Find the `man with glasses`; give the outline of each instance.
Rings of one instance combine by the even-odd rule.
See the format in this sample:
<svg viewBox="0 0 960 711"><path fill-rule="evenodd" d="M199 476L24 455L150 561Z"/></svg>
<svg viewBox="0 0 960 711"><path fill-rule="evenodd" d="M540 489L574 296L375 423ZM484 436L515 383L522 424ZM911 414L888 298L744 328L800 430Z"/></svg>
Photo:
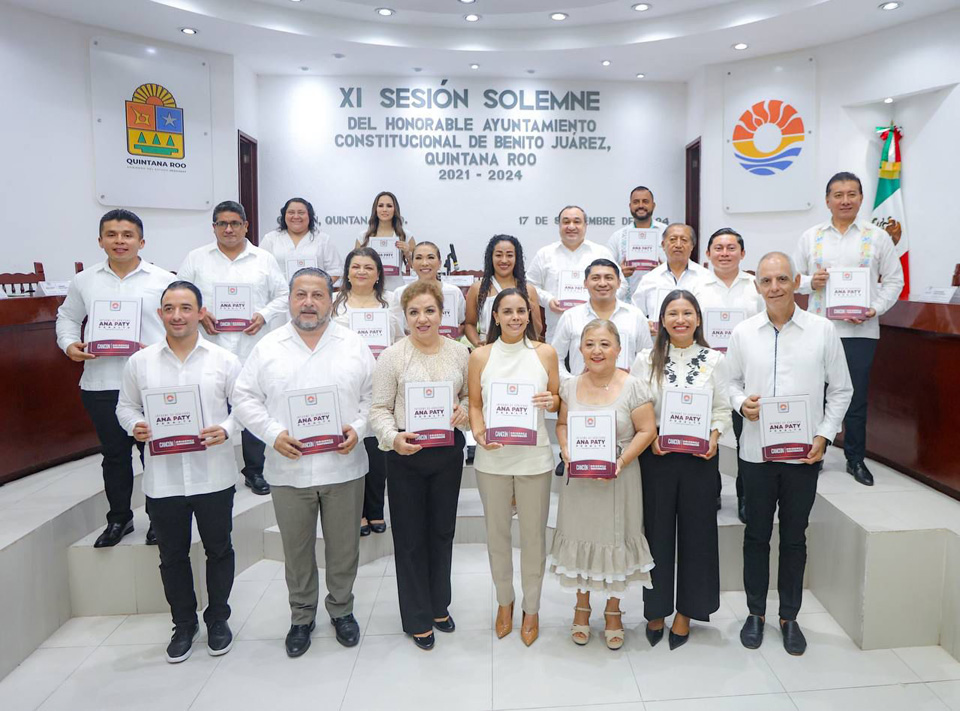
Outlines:
<svg viewBox="0 0 960 711"><path fill-rule="evenodd" d="M190 251L177 273L179 278L191 282L201 289L204 302L210 305L201 323L213 343L227 349L243 362L264 334L264 324L275 316L286 314L288 289L284 276L272 254L253 245L246 238L248 226L244 208L234 201L224 201L215 207L213 213L214 243ZM255 494L264 495L271 491L263 476L265 445L244 428L241 436L244 464L243 472L246 484ZM237 319L220 319L219 329L217 321L218 297L221 305L226 297L234 297L231 303L239 308ZM249 324L241 324L242 329L235 324L248 320Z"/></svg>

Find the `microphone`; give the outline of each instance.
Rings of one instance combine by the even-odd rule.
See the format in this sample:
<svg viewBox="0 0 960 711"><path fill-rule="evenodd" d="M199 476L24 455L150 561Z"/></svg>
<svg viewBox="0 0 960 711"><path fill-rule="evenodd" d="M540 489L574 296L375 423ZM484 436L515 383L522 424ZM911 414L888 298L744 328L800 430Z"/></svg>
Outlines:
<svg viewBox="0 0 960 711"><path fill-rule="evenodd" d="M454 245L452 243L448 246L450 247L450 252L447 259L452 259L452 267L454 271L459 270L459 265Z"/></svg>

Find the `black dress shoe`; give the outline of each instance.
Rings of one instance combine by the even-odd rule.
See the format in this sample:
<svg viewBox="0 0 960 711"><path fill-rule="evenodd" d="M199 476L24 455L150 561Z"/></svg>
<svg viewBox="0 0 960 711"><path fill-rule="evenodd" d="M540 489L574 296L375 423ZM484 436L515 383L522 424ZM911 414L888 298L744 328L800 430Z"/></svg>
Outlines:
<svg viewBox="0 0 960 711"><path fill-rule="evenodd" d="M806 640L802 632L798 623L794 620L781 622L781 627L784 649L790 654L794 656L799 656L804 653L807 645Z"/></svg>
<svg viewBox="0 0 960 711"><path fill-rule="evenodd" d="M145 544L151 546L159 545L158 544L157 536L153 527L152 523L148 528L145 539Z"/></svg>
<svg viewBox="0 0 960 711"><path fill-rule="evenodd" d="M375 533L380 534L384 533L387 529L386 522L372 523L372 521L369 525L371 530Z"/></svg>
<svg viewBox="0 0 960 711"><path fill-rule="evenodd" d="M352 613L340 617L331 619L331 624L335 627L337 640L342 646L349 647L355 646L359 641L360 637L359 625Z"/></svg>
<svg viewBox="0 0 960 711"><path fill-rule="evenodd" d="M412 636L413 641L417 647L425 651L433 649L435 644L435 636L432 631L430 634L422 637Z"/></svg>
<svg viewBox="0 0 960 711"><path fill-rule="evenodd" d="M662 627L658 629L651 629L648 624L645 628L646 637L651 647L655 647L662 639L664 635L664 628Z"/></svg>
<svg viewBox="0 0 960 711"><path fill-rule="evenodd" d="M251 477L245 477L245 485L252 490L254 494L261 495L265 495L270 493L270 489L269 485L265 480L262 475L258 474Z"/></svg>
<svg viewBox="0 0 960 711"><path fill-rule="evenodd" d="M301 656L308 650L311 644L311 639L310 634L315 630L315 620L308 625L291 625L285 640L285 644L287 655L292 658Z"/></svg>
<svg viewBox="0 0 960 711"><path fill-rule="evenodd" d="M434 628L442 632L451 633L455 631L456 627L455 623L451 615L448 612L447 619L442 621L434 620L433 623Z"/></svg>
<svg viewBox="0 0 960 711"><path fill-rule="evenodd" d="M199 625L195 623L190 625L178 625L174 627L174 632L170 642L167 647L166 652L166 660L171 663L179 663L185 661L192 654L192 645L199 633Z"/></svg>
<svg viewBox="0 0 960 711"><path fill-rule="evenodd" d="M674 633L671 628L668 637L668 644L671 651L685 644L689 639L689 631L687 635L679 635Z"/></svg>
<svg viewBox="0 0 960 711"><path fill-rule="evenodd" d="M111 547L117 545L123 537L135 530L132 520L123 524L117 523L109 523L105 529L95 542L93 547L98 548Z"/></svg>
<svg viewBox="0 0 960 711"><path fill-rule="evenodd" d="M232 632L226 620L219 620L212 623L207 626L208 634L208 653L212 656L220 656L229 652L232 647L234 639Z"/></svg>
<svg viewBox="0 0 960 711"><path fill-rule="evenodd" d="M360 525L360 536L363 537L369 536L371 533L371 527L368 523L368 525Z"/></svg>
<svg viewBox="0 0 960 711"><path fill-rule="evenodd" d="M743 496L739 496L738 499L737 511L738 517L741 522L745 524L746 522L746 514L745 501Z"/></svg>
<svg viewBox="0 0 960 711"><path fill-rule="evenodd" d="M740 639L743 646L749 649L756 649L762 645L765 624L763 619L758 615L750 614L746 619L740 633Z"/></svg>
<svg viewBox="0 0 960 711"><path fill-rule="evenodd" d="M846 467L846 471L853 476L856 481L861 484L867 486L874 486L874 479L872 474L866 466L863 460L853 461L848 459Z"/></svg>

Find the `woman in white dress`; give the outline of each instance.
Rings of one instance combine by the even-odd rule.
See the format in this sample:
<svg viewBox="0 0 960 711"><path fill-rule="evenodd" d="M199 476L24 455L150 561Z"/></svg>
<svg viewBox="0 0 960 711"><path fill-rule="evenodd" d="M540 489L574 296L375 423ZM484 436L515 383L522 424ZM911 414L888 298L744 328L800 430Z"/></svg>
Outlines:
<svg viewBox="0 0 960 711"><path fill-rule="evenodd" d="M300 268L314 266L326 271L336 282L342 275L342 264L340 256L329 235L318 230L317 217L312 204L304 198L294 197L286 201L277 220L278 229L272 231L263 236L259 246L272 254L276 259L281 270L288 279Z"/></svg>
<svg viewBox="0 0 960 711"><path fill-rule="evenodd" d="M412 236L406 234L398 200L394 194L388 191L383 191L376 196L373 202L367 228L356 244L357 247L367 247L371 238L395 238L395 247L399 250L401 273L405 266L410 264L413 250L416 244ZM386 276L385 288L393 292L404 284L401 274Z"/></svg>

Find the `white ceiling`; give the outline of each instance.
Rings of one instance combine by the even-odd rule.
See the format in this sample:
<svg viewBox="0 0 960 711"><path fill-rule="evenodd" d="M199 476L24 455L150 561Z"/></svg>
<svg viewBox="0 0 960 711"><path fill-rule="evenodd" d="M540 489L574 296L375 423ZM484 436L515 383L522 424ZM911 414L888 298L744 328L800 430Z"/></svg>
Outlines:
<svg viewBox="0 0 960 711"><path fill-rule="evenodd" d="M960 0L904 0L900 10L879 11L879 0L651 0L652 9L641 14L630 9L637 0L481 0L468 4L454 0L138 0L6 0L11 3L56 16L178 44L233 54L259 74L393 75L413 76L417 67L427 76L526 77L531 69L541 78L632 80L642 71L648 81L683 81L704 65L794 50L862 35L960 7ZM385 6L396 10L394 17L380 18L374 9ZM551 21L549 14L558 11L570 14L565 22ZM480 22L466 23L462 15L472 12L483 16ZM189 38L178 31L184 25L200 30ZM741 53L730 49L738 41L751 45ZM470 63L480 63L480 70L470 70Z"/></svg>

